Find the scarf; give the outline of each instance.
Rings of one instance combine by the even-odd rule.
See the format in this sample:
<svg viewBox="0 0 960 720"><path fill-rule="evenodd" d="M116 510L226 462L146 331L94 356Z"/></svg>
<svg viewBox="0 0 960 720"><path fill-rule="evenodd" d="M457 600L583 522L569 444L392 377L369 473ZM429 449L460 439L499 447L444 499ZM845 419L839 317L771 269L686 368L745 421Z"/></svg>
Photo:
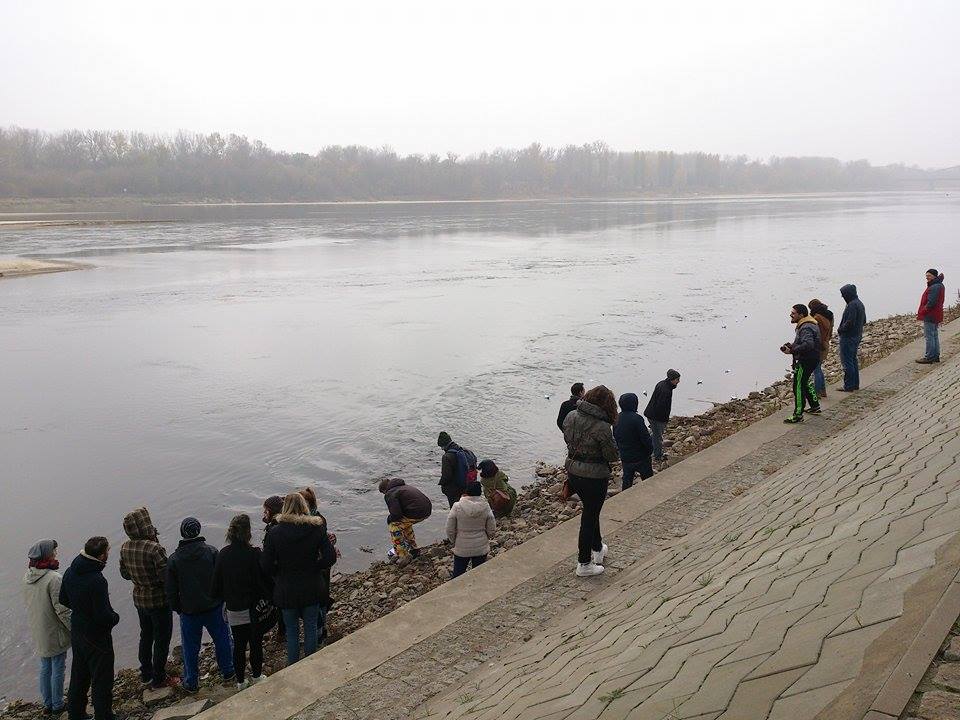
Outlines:
<svg viewBox="0 0 960 720"><path fill-rule="evenodd" d="M29 561L29 567L40 569L59 570L59 562L57 559L47 558Z"/></svg>

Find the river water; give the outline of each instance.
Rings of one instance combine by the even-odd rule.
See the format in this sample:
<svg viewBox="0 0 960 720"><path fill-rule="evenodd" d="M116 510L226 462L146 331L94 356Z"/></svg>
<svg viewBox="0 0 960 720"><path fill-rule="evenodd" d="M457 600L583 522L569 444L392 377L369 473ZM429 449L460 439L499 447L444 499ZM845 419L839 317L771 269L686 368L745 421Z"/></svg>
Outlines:
<svg viewBox="0 0 960 720"><path fill-rule="evenodd" d="M107 575L122 622L115 636L119 665L135 662L136 614L116 566L125 511L147 504L169 551L174 550L182 517L198 516L209 541L220 545L228 518L240 511L258 516L262 498L312 484L343 551L341 569L359 569L386 551L385 510L375 483L383 476L400 476L431 494L437 513L416 530L422 542L438 538L444 517L436 437L440 430L500 465L519 486L529 481L536 460L560 461L564 449L554 418L571 382L605 383L617 393L648 390L673 366L683 374L674 409L686 415L765 386L788 369L777 347L792 336L788 307L816 296L841 311L840 285L855 282L871 318L915 310L928 266L945 267L951 300L951 269L960 266L960 201L943 193L653 201L313 205L157 206L138 211L143 223L0 228L0 254L76 260L94 265L88 270L0 281L0 506L0 693L34 695L34 674L19 588L28 546L41 537L57 538L66 565L89 535L104 534L115 544Z"/></svg>

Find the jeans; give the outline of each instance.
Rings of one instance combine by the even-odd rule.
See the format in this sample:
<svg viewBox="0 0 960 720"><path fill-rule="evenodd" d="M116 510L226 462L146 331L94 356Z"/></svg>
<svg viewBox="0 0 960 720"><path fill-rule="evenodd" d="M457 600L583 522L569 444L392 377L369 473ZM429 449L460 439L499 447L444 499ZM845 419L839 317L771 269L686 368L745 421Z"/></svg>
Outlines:
<svg viewBox="0 0 960 720"><path fill-rule="evenodd" d="M571 492L579 496L583 505L578 541L578 563L585 564L591 562L591 551L602 551L602 539L600 527L600 515L602 507L606 498L609 479L584 478L568 474L568 482Z"/></svg>
<svg viewBox="0 0 960 720"><path fill-rule="evenodd" d="M471 564L475 568L484 563L487 559L487 554L484 555L468 557L453 556L453 565L452 578L455 578L465 573Z"/></svg>
<svg viewBox="0 0 960 720"><path fill-rule="evenodd" d="M298 608L283 608L282 613L286 629L287 662L291 665L300 659L299 649L300 619L303 619L304 651L304 657L316 652L318 645L318 615L320 610L319 603L309 606Z"/></svg>
<svg viewBox="0 0 960 720"><path fill-rule="evenodd" d="M925 340L925 359L930 360L940 360L940 344L938 327L938 323L924 319L923 324L923 328Z"/></svg>
<svg viewBox="0 0 960 720"><path fill-rule="evenodd" d="M66 651L58 655L40 658L40 672L39 679L40 693L44 708L55 713L61 712L64 707L64 684Z"/></svg>
<svg viewBox="0 0 960 720"><path fill-rule="evenodd" d="M859 336L840 336L839 341L839 353L841 362L844 372L844 381L843 386L845 390L858 390L860 382L859 375L859 368L857 356L857 351L862 338Z"/></svg>
<svg viewBox="0 0 960 720"><path fill-rule="evenodd" d="M823 371L822 362L819 362L813 372L813 378L815 390L819 397L826 393L826 386L825 377Z"/></svg>
<svg viewBox="0 0 960 720"><path fill-rule="evenodd" d="M232 677L235 672L233 664L230 631L224 616L223 605L221 604L216 607L203 613L180 615L180 626L184 669L183 686L187 689L196 689L198 685L198 662L203 629L206 629L214 644L217 663L222 676L226 679Z"/></svg>
<svg viewBox="0 0 960 720"><path fill-rule="evenodd" d="M251 676L258 677L262 674L263 658L263 634L257 623L252 621L251 623L230 627L233 639L233 660L237 683L243 683L245 676L245 670L247 658L247 647L249 646L249 653Z"/></svg>
<svg viewBox="0 0 960 720"><path fill-rule="evenodd" d="M114 681L114 653L111 635L100 636L90 639L76 631L71 636L72 661L67 703L69 720L81 720L86 716L87 696L89 690L96 720L113 720L112 703L112 696Z"/></svg>
<svg viewBox="0 0 960 720"><path fill-rule="evenodd" d="M651 420L648 418L650 426L651 436L653 447L653 457L658 461L662 460L664 455L662 442L664 433L668 423L655 420Z"/></svg>
<svg viewBox="0 0 960 720"><path fill-rule="evenodd" d="M170 608L148 609L137 608L140 627L139 658L141 678L145 681L150 681L154 687L159 687L166 679L166 665L172 634L172 612Z"/></svg>
<svg viewBox="0 0 960 720"><path fill-rule="evenodd" d="M798 361L794 369L794 397L795 403L793 417L800 418L803 414L806 404L812 409L819 409L819 399L814 389L812 376L817 361Z"/></svg>
<svg viewBox="0 0 960 720"><path fill-rule="evenodd" d="M642 481L652 477L653 473L651 460L648 458L638 462L622 462L622 490L625 490L633 486L635 476L639 475Z"/></svg>

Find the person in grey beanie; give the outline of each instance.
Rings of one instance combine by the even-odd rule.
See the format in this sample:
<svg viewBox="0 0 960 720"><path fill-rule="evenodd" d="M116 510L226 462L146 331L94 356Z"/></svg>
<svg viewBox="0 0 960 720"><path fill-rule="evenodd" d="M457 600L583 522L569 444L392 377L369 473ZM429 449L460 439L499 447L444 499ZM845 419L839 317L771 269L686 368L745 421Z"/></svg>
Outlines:
<svg viewBox="0 0 960 720"><path fill-rule="evenodd" d="M71 610L59 603L59 596L62 579L57 558L57 540L45 539L34 544L28 551L28 567L23 579L23 594L28 616L28 621L36 652L40 660L39 677L39 687L45 714L58 714L64 711L64 688L65 666L67 651L70 647Z"/></svg>

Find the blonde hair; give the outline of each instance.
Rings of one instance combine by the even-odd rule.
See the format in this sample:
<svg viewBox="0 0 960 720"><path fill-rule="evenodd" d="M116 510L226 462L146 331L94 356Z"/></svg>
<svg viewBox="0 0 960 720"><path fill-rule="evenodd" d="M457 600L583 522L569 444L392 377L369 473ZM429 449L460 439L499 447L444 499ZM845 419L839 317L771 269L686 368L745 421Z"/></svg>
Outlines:
<svg viewBox="0 0 960 720"><path fill-rule="evenodd" d="M305 499L298 491L285 496L282 509L281 514L286 515L309 515L308 507Z"/></svg>

